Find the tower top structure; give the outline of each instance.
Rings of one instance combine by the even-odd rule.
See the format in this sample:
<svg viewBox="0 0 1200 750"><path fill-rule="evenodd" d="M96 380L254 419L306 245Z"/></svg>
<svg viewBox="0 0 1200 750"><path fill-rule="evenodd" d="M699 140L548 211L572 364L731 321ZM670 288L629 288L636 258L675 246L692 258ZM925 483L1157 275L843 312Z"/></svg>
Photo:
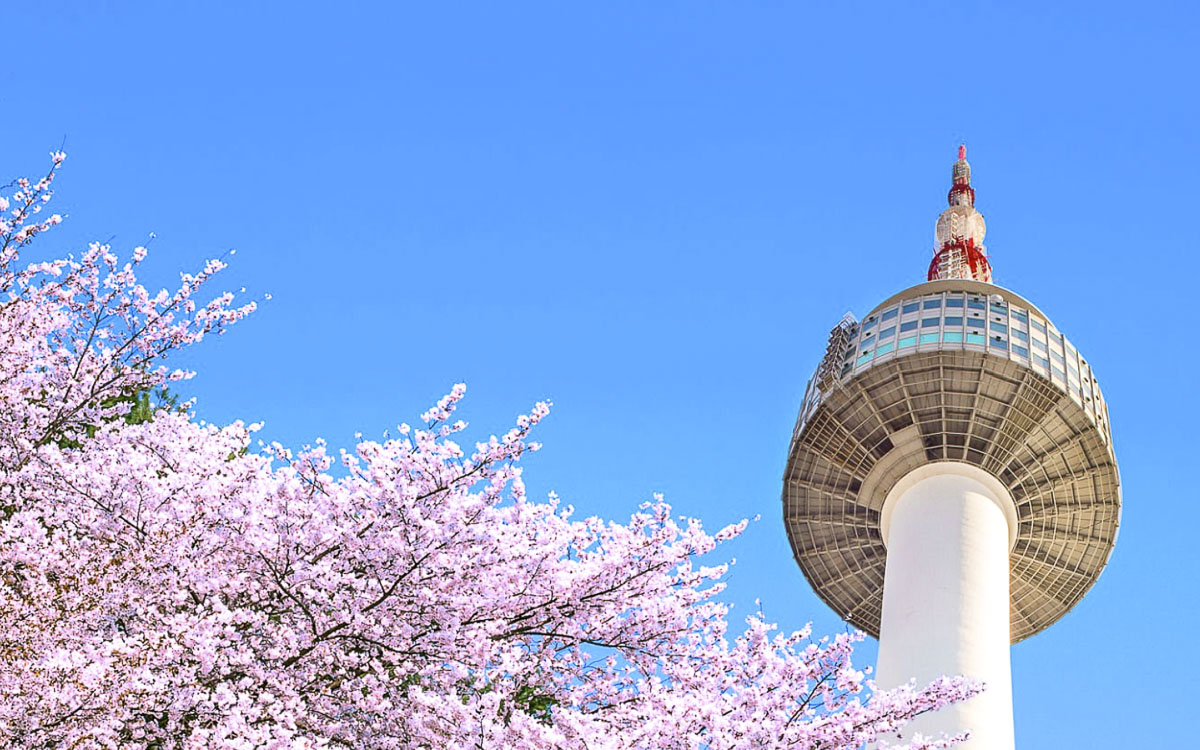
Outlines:
<svg viewBox="0 0 1200 750"><path fill-rule="evenodd" d="M936 226L934 256L928 269L927 280L932 281L943 279L968 279L990 283L992 279L992 270L983 241L986 233L986 226L983 216L975 207L975 191L971 184L971 168L966 159L966 148L964 144L959 146L957 159L952 168L952 185L948 194L949 207L939 216Z"/></svg>
<svg viewBox="0 0 1200 750"><path fill-rule="evenodd" d="M1009 544L1011 641L1016 642L1047 628L1075 605L1098 578L1115 544L1120 518L1120 483L1105 401L1089 362L1040 309L1018 294L992 284L992 271L983 243L986 225L976 207L970 167L960 146L945 211L937 219L935 252L926 281L896 293L859 319L847 314L831 331L827 350L804 395L790 448L783 490L784 519L796 559L817 594L852 624L875 636L879 634L887 546L884 502L899 480L922 467L945 463L969 464L994 478L1013 502Z"/></svg>

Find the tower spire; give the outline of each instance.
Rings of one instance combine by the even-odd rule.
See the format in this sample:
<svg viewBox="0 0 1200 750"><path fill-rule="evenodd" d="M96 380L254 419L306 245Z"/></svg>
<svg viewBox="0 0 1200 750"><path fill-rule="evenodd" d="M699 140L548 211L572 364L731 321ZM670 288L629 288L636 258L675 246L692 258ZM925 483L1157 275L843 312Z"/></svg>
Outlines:
<svg viewBox="0 0 1200 750"><path fill-rule="evenodd" d="M975 191L971 185L971 168L966 159L966 147L964 143L958 147L958 158L952 168L952 185L948 194L949 207L939 216L936 226L934 256L928 270L927 280L959 278L988 282L992 282L992 271L983 241L987 229L983 217L975 208Z"/></svg>

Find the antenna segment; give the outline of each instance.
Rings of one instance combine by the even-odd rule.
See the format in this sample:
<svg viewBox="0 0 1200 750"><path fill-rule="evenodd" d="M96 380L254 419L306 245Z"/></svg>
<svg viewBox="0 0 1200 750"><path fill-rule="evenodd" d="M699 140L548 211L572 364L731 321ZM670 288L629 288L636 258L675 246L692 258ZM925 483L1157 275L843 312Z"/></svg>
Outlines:
<svg viewBox="0 0 1200 750"><path fill-rule="evenodd" d="M986 231L984 217L974 208L975 192L971 185L971 168L966 159L966 148L964 144L959 146L957 160L952 167L952 185L948 195L949 207L939 216L936 226L934 256L930 264L927 275L927 281L946 279L967 279L992 283L992 271L983 242Z"/></svg>

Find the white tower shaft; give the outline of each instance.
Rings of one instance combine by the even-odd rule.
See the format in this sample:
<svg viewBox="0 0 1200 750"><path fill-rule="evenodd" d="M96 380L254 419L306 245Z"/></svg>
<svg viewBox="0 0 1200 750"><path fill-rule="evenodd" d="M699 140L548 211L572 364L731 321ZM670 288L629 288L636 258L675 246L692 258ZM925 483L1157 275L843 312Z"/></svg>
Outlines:
<svg viewBox="0 0 1200 750"><path fill-rule="evenodd" d="M906 740L915 732L933 736L971 730L971 739L961 747L971 750L1013 750L1014 744L1010 655L1009 554L1016 530L1016 511L1007 489L995 477L972 465L954 462L938 462L922 466L902 478L890 492L882 510L882 532L887 549L877 677L879 688L892 688L914 679L918 688L941 676L962 675L985 683L986 691L970 699L921 717L904 730Z"/></svg>

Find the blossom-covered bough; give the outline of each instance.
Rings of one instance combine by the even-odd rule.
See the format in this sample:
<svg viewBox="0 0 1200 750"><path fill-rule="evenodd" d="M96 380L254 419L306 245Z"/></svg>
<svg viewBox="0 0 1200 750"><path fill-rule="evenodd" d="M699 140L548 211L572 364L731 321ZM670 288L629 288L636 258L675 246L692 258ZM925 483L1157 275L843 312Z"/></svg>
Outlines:
<svg viewBox="0 0 1200 750"><path fill-rule="evenodd" d="M526 498L518 459L538 446L528 438L549 407L539 403L507 433L466 449L457 444L466 426L454 416L465 389L458 385L413 427L384 442L364 441L335 457L322 443L294 453L281 445L252 447L253 425L206 426L184 411L162 409L149 420L126 419L133 396L188 375L164 365L165 356L235 322L254 309L226 294L201 304L195 296L222 264L214 260L172 292L149 293L134 278L144 248L123 264L107 246L93 244L80 258L21 263L20 252L60 217L39 220L55 170L39 182L19 181L2 205L0 262L0 746L20 748L853 748L886 737L915 715L970 696L979 688L957 679L865 698L869 682L850 660L855 633L817 640L806 630L788 635L752 616L741 633L728 632L727 608L716 599L726 566L704 566L698 559L744 530L745 522L709 534L696 520L676 521L660 497L641 507L625 524L578 518L553 496L542 503Z"/></svg>

